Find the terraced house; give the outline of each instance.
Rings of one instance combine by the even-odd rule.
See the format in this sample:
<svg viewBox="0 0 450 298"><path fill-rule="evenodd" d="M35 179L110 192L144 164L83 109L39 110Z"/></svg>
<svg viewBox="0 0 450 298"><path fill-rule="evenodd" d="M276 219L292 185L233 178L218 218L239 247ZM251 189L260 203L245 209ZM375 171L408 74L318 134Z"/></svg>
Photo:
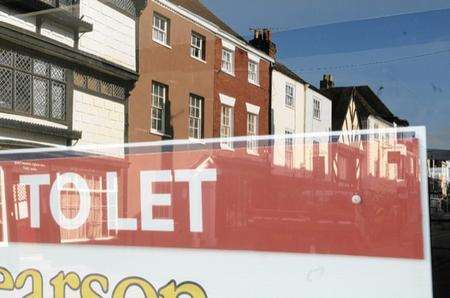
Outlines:
<svg viewBox="0 0 450 298"><path fill-rule="evenodd" d="M149 2L140 19L139 46L140 61L139 69L140 77L129 102L129 141L152 141L164 139L198 139L214 137L226 137L269 134L269 113L270 65L274 62L271 56L253 46L216 16L198 0L154 0ZM222 147L232 150L232 144L224 140ZM254 150L254 143L249 142L249 152Z"/></svg>
<svg viewBox="0 0 450 298"><path fill-rule="evenodd" d="M137 70L136 43L137 19L145 1L123 0L46 0L18 1L1 1L0 6L0 143L3 148L16 148L84 144L123 143L125 139L126 102L130 91L138 77Z"/></svg>

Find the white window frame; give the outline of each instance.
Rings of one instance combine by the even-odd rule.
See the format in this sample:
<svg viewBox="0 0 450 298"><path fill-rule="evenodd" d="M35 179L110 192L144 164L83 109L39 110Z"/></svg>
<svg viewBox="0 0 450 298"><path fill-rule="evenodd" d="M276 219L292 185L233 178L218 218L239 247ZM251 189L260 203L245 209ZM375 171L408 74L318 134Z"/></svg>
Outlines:
<svg viewBox="0 0 450 298"><path fill-rule="evenodd" d="M321 120L321 103L320 99L316 98L313 98L313 115L314 119L319 120Z"/></svg>
<svg viewBox="0 0 450 298"><path fill-rule="evenodd" d="M170 30L170 19L158 13L154 12L153 16L152 25L152 37L153 41L166 46L169 46L170 42L169 38ZM164 28L160 25L164 24ZM158 21L160 26L158 26L157 20ZM160 39L159 36L163 36Z"/></svg>
<svg viewBox="0 0 450 298"><path fill-rule="evenodd" d="M373 127L374 131L374 138L375 140L379 140L379 134L378 129L379 131L379 127L378 123L374 123Z"/></svg>
<svg viewBox="0 0 450 298"><path fill-rule="evenodd" d="M229 49L223 46L222 51L221 66L221 70L226 73L234 76L235 66L235 54L234 50ZM229 58L229 61L225 60L225 58L226 54Z"/></svg>
<svg viewBox="0 0 450 298"><path fill-rule="evenodd" d="M295 85L290 83L286 83L285 86L285 103L286 107L293 108L295 108L295 100L296 90ZM288 93L289 89L293 90L292 91L292 94Z"/></svg>
<svg viewBox="0 0 450 298"><path fill-rule="evenodd" d="M259 62L251 60L249 60L248 65L248 82L253 84L259 86L259 70L260 72L259 66ZM252 66L254 66L254 70L252 70Z"/></svg>
<svg viewBox="0 0 450 298"><path fill-rule="evenodd" d="M189 139L203 139L203 133L202 129L203 125L203 98L197 95L191 94L189 98Z"/></svg>
<svg viewBox="0 0 450 298"><path fill-rule="evenodd" d="M294 139L292 136L294 133L294 131L290 129L285 129L285 144L284 142L285 148L285 166L290 169L292 169L294 166ZM288 161L288 152L290 156L289 163Z"/></svg>
<svg viewBox="0 0 450 298"><path fill-rule="evenodd" d="M165 112L167 96L168 87L165 85L157 82L153 82L152 85L151 109L151 117L150 121L151 133L162 135L166 134L165 133ZM154 114L154 109L157 109L161 111L161 116L155 119ZM155 88L159 87L163 89L163 94L156 93ZM161 122L159 130L158 127L154 127L154 120ZM162 100L162 105L160 104L160 100ZM158 102L155 100L159 100Z"/></svg>
<svg viewBox="0 0 450 298"><path fill-rule="evenodd" d="M205 37L200 34L193 31L192 30L191 37L191 48L190 46L191 57L198 60L204 61L206 60L205 45L205 41L206 41ZM197 52L198 50L199 56L195 55L196 50Z"/></svg>
<svg viewBox="0 0 450 298"><path fill-rule="evenodd" d="M221 148L224 149L233 149L233 144L231 140L225 140L232 138L234 134L234 107L229 105L223 104L221 106L221 117L220 134L221 142ZM227 111L227 115L225 115L224 111Z"/></svg>
<svg viewBox="0 0 450 298"><path fill-rule="evenodd" d="M247 143L247 153L255 155L258 155L258 141L254 138L258 135L259 125L259 115L255 113L247 112L247 134L248 138Z"/></svg>

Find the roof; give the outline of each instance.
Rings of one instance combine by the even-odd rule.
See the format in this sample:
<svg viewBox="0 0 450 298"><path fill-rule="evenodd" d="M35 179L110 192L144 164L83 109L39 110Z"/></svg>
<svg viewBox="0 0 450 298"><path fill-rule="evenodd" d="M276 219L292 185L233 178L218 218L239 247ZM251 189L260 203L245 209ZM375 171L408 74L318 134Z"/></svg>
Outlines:
<svg viewBox="0 0 450 298"><path fill-rule="evenodd" d="M200 0L168 0L176 5L183 7L185 9L214 24L227 33L247 43L247 40L231 28L204 5L202 3Z"/></svg>
<svg viewBox="0 0 450 298"><path fill-rule="evenodd" d="M338 87L328 89L323 91L332 101L333 119L333 130L340 130L344 122L351 99L354 99L358 115L361 120L365 120L370 116L374 116L391 123L395 123L400 126L407 126L409 125L408 121L401 119L394 115L382 101L372 90L369 86L362 86Z"/></svg>
<svg viewBox="0 0 450 298"><path fill-rule="evenodd" d="M449 160L450 162L450 150L433 149L429 149L428 152L428 158L432 160L441 160L439 161Z"/></svg>
<svg viewBox="0 0 450 298"><path fill-rule="evenodd" d="M302 84L308 84L310 89L311 89L320 94L326 97L328 96L321 90L316 87L310 83L301 78L299 75L290 69L285 65L279 62L275 62L273 68L277 71L298 82Z"/></svg>

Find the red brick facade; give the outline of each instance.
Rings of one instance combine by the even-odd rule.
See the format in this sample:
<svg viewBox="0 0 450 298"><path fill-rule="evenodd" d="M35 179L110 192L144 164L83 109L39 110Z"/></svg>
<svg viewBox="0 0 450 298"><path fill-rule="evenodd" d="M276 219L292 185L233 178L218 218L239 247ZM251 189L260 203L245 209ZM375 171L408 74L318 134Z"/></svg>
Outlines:
<svg viewBox="0 0 450 298"><path fill-rule="evenodd" d="M253 84L248 82L248 65L249 59L246 51L236 47L235 52L235 75L233 76L226 73L221 70L222 53L222 39L216 38L215 63L214 94L214 116L213 133L214 137L220 137L221 105L220 94L222 94L235 98L236 102L234 108L234 136L243 136L247 135L247 115L246 102L260 107L258 130L258 135L269 135L270 79L270 62L261 59L259 65L259 87Z"/></svg>

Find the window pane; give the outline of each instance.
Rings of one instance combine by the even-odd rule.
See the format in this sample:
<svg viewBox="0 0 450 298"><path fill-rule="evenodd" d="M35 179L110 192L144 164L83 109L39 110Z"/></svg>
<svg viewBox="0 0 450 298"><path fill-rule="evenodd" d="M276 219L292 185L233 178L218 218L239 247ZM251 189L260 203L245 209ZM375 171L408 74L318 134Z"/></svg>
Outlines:
<svg viewBox="0 0 450 298"><path fill-rule="evenodd" d="M31 112L32 82L32 76L28 74L21 72L16 72L15 79L15 100L14 102L15 110L19 112L29 113Z"/></svg>
<svg viewBox="0 0 450 298"><path fill-rule="evenodd" d="M43 76L48 76L48 70L49 66L48 63L45 62L37 59L34 59L33 69L34 73Z"/></svg>
<svg viewBox="0 0 450 298"><path fill-rule="evenodd" d="M65 118L65 106L66 94L65 85L60 83L54 82L52 84L52 118L60 120L64 120Z"/></svg>
<svg viewBox="0 0 450 298"><path fill-rule="evenodd" d="M30 57L17 53L15 59L15 66L16 68L24 71L31 72L32 70L32 60Z"/></svg>
<svg viewBox="0 0 450 298"><path fill-rule="evenodd" d="M4 49L0 49L0 65L11 66L13 65L13 52Z"/></svg>
<svg viewBox="0 0 450 298"><path fill-rule="evenodd" d="M35 77L33 81L33 111L34 115L43 117L48 116L48 108L49 100L48 102L49 94L49 81L41 78Z"/></svg>
<svg viewBox="0 0 450 298"><path fill-rule="evenodd" d="M58 66L52 65L51 68L51 78L57 80L61 81L65 81L65 72L63 68Z"/></svg>
<svg viewBox="0 0 450 298"><path fill-rule="evenodd" d="M6 68L0 67L0 108L12 109L12 100L13 94L12 90L13 82L13 71L11 70Z"/></svg>

